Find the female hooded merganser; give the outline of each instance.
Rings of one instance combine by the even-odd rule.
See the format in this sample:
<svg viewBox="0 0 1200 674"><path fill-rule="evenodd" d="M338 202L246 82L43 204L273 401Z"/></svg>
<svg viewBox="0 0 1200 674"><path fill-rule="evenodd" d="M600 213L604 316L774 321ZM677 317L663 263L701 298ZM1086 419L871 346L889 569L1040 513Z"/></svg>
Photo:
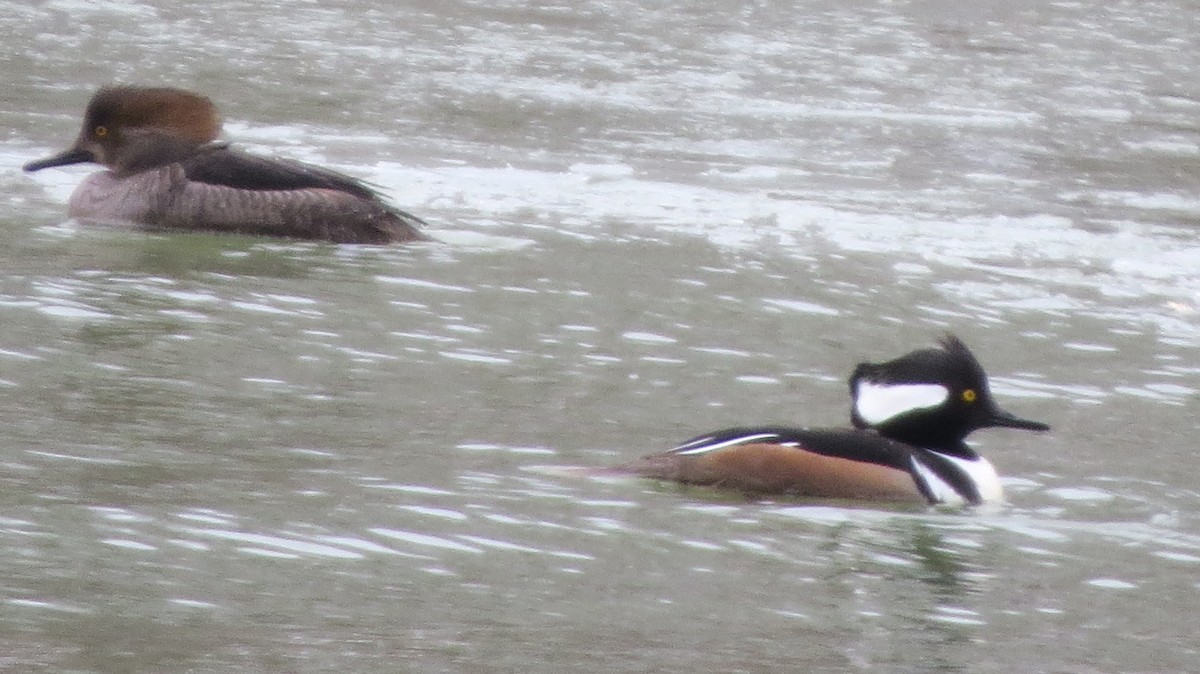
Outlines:
<svg viewBox="0 0 1200 674"><path fill-rule="evenodd" d="M992 398L984 370L966 346L951 334L940 341L940 348L919 350L883 364L860 363L849 379L854 429L799 429L779 427L733 428L699 436L669 451L655 454L618 468L623 472L693 484L726 487L757 493L782 493L818 497L975 504L1002 499L1001 483L993 466L963 442L971 431L992 426L1044 431L1050 428L1043 423L1021 419L1001 410Z"/></svg>
<svg viewBox="0 0 1200 674"><path fill-rule="evenodd" d="M196 230L326 240L341 243L382 243L428 239L418 230L424 221L387 204L376 192L358 180L334 171L289 160L269 159L246 154L216 140L222 125L213 102L197 94L176 88L123 86L101 88L88 104L82 129L73 146L58 155L24 165L26 171L86 162L99 163L110 170L88 176L70 196L69 217L136 223L151 229Z"/></svg>

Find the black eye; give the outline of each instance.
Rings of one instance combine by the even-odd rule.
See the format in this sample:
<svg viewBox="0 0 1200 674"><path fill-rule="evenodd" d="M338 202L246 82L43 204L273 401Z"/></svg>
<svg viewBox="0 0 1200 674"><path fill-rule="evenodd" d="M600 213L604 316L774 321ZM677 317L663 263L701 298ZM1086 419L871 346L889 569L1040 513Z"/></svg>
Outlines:
<svg viewBox="0 0 1200 674"><path fill-rule="evenodd" d="M107 127L103 125L97 125L94 130L94 135L97 137L103 137L107 135L108 131Z"/></svg>

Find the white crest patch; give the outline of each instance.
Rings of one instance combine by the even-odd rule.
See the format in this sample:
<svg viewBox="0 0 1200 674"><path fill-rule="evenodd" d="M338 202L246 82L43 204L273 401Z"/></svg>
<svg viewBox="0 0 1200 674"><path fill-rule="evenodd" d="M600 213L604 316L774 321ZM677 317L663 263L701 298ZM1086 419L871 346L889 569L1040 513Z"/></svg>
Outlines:
<svg viewBox="0 0 1200 674"><path fill-rule="evenodd" d="M950 392L947 387L936 384L879 384L866 381L856 382L857 394L855 401L855 408L860 418L868 424L874 426L907 412L937 407L948 399Z"/></svg>

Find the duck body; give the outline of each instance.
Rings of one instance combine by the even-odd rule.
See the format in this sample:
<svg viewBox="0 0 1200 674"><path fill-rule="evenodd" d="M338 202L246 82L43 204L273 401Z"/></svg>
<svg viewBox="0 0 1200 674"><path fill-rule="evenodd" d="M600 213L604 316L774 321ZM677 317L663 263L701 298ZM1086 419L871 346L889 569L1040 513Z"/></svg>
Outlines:
<svg viewBox="0 0 1200 674"><path fill-rule="evenodd" d="M694 438L667 452L647 456L624 467L643 476L691 484L733 489L748 493L787 494L819 498L858 499L878 501L976 504L1001 498L1002 491L997 473L988 460L975 454L949 454L899 442L868 429L758 427L727 429Z"/></svg>
<svg viewBox="0 0 1200 674"><path fill-rule="evenodd" d="M1049 429L1045 424L1021 419L1001 410L991 396L984 372L966 346L954 336L947 336L938 349L923 349L882 364L861 363L850 378L853 428L810 429L775 426L731 428L698 436L670 450L651 455L618 467L619 471L688 484L722 487L758 494L788 494L812 497L940 504L977 504L1002 500L1003 489L995 468L963 441L975 429L997 426L1042 431Z"/></svg>
<svg viewBox="0 0 1200 674"><path fill-rule="evenodd" d="M267 158L243 152L215 139L221 127L214 105L202 96L174 88L112 87L99 90L89 104L82 129L74 145L60 154L25 165L27 171L85 162L97 162L108 169L86 177L71 195L68 213L72 218L131 223L153 230L193 230L333 241L339 243L385 243L428 239L421 231L423 221L386 203L376 192L358 180L335 171L295 161Z"/></svg>

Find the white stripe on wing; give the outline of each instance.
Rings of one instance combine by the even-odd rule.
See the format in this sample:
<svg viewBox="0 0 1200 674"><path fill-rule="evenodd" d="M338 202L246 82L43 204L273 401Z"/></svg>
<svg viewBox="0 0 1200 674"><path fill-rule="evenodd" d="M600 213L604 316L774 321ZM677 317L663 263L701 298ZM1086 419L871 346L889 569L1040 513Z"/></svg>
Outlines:
<svg viewBox="0 0 1200 674"><path fill-rule="evenodd" d="M671 450L674 454L689 455L701 454L732 446L780 437L775 433L755 433L726 439L719 442L714 442L715 438L711 436L699 438Z"/></svg>

